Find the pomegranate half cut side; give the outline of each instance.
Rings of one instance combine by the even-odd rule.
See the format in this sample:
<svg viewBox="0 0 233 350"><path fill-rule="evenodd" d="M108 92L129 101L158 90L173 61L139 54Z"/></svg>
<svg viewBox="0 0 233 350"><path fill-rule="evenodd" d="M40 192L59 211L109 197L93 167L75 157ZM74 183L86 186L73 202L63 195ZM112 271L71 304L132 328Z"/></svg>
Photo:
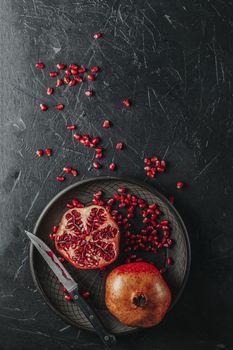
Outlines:
<svg viewBox="0 0 233 350"><path fill-rule="evenodd" d="M101 268L110 264L117 259L119 252L120 231L118 226L113 219L108 211L103 207L97 205L94 205L83 208L74 208L67 211L63 216L59 225L55 238L55 245L60 254L70 262L74 267L81 269L94 269Z"/></svg>

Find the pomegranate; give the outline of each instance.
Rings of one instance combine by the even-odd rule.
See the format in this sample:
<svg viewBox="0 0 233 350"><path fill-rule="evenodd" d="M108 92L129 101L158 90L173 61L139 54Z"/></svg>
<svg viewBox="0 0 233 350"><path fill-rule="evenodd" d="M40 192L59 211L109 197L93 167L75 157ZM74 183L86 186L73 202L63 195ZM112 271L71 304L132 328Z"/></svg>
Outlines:
<svg viewBox="0 0 233 350"><path fill-rule="evenodd" d="M74 208L67 211L63 216L57 232L56 234L55 241L56 248L63 257L64 257L77 268L84 269L92 269L101 268L113 262L117 259L119 248L120 231L117 225L107 210L103 207L96 205L92 205L84 208Z"/></svg>
<svg viewBox="0 0 233 350"><path fill-rule="evenodd" d="M164 317L171 302L171 292L165 281L156 267L151 264L143 262L136 262L119 266L112 271L108 276L106 282L106 291L105 298L106 304L110 312L121 322L129 326L151 327L159 323Z"/></svg>

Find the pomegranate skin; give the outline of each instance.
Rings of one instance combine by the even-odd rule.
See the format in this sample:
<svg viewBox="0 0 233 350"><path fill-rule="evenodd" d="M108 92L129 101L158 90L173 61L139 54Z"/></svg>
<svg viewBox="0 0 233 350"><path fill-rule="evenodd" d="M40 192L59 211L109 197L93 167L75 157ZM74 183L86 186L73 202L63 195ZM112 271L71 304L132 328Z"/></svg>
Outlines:
<svg viewBox="0 0 233 350"><path fill-rule="evenodd" d="M108 276L106 282L106 290L105 299L106 305L110 312L122 323L129 326L150 327L157 325L164 317L171 303L171 292L165 281L156 267L150 264L141 262L122 265L114 269Z"/></svg>

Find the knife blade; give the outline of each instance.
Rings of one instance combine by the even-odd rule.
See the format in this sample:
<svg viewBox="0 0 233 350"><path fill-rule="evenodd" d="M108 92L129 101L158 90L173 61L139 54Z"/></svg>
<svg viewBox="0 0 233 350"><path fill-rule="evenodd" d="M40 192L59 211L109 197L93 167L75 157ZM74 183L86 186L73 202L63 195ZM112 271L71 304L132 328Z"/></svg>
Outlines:
<svg viewBox="0 0 233 350"><path fill-rule="evenodd" d="M106 331L102 323L92 308L84 299L81 295L78 290L78 284L72 277L54 253L40 238L29 232L25 230L25 232L31 241L48 265L52 270L59 280L67 290L71 296L73 301L78 305L84 314L88 319L103 342L106 346L110 346L116 344L116 339L114 335Z"/></svg>

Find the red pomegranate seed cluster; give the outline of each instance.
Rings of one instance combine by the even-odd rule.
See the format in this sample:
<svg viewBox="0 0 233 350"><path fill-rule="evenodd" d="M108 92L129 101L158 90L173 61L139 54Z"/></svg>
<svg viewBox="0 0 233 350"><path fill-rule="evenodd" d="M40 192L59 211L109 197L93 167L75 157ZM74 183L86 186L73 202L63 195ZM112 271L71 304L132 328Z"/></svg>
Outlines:
<svg viewBox="0 0 233 350"><path fill-rule="evenodd" d="M157 156L153 156L150 158L144 158L144 164L146 165L144 168L148 177L154 178L158 173L162 173L165 171L166 167L166 163L164 160L160 160Z"/></svg>
<svg viewBox="0 0 233 350"><path fill-rule="evenodd" d="M65 174L70 174L75 177L79 175L77 174L79 174L77 170L70 167L65 167L64 166L63 171ZM57 181L60 182L64 182L66 177L63 175L59 176L57 176Z"/></svg>

